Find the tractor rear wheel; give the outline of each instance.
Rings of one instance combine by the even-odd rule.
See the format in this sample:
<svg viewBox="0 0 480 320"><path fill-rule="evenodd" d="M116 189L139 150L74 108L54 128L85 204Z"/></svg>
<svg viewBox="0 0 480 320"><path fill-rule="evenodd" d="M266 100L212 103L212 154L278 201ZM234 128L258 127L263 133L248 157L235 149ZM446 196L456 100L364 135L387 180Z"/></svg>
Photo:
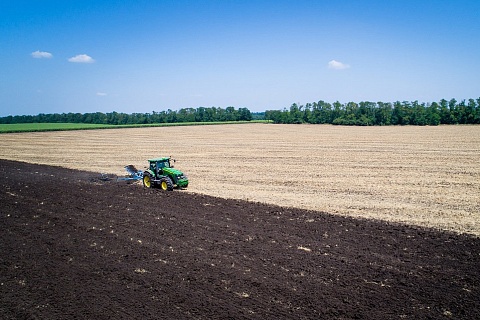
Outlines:
<svg viewBox="0 0 480 320"><path fill-rule="evenodd" d="M152 188L152 183L151 178L149 174L144 174L143 179L143 183L144 187L151 188Z"/></svg>
<svg viewBox="0 0 480 320"><path fill-rule="evenodd" d="M167 177L162 178L160 184L161 189L165 191L172 191L173 189L173 183L170 177L167 176Z"/></svg>

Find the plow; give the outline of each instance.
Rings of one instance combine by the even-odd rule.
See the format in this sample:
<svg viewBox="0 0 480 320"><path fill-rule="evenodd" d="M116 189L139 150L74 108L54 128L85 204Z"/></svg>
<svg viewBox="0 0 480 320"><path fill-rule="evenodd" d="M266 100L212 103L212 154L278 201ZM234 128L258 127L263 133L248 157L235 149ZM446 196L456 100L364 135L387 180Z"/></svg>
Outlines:
<svg viewBox="0 0 480 320"><path fill-rule="evenodd" d="M117 181L133 181L142 180L143 178L143 171L136 169L136 167L132 165L128 165L124 167L124 168L127 173L127 176L123 177L117 177Z"/></svg>

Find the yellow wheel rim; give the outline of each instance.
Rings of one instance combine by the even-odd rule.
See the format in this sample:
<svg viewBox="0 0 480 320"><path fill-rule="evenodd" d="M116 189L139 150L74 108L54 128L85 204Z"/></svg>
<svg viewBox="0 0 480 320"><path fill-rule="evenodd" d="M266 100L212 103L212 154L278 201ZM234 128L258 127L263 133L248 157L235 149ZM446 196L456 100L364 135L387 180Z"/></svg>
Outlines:
<svg viewBox="0 0 480 320"><path fill-rule="evenodd" d="M151 187L151 181L149 176L145 176L144 179L144 185L149 188Z"/></svg>
<svg viewBox="0 0 480 320"><path fill-rule="evenodd" d="M168 189L168 185L167 185L166 181L162 181L161 183L161 187L163 190L167 190Z"/></svg>

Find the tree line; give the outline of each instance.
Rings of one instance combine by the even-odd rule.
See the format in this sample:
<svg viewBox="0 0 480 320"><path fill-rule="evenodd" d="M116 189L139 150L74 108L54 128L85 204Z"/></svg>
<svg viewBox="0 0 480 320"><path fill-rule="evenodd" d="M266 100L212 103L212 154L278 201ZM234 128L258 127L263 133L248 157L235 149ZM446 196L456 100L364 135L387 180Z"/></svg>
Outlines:
<svg viewBox="0 0 480 320"><path fill-rule="evenodd" d="M108 113L97 112L93 113L62 113L30 115L23 115L9 116L0 118L0 124L31 123L79 123L116 125L135 124L168 123L193 122L208 122L231 121L248 121L252 120L252 115L248 108L239 108L238 110L231 106L224 109L213 107L184 108L177 111L171 110L148 113L134 113L130 114L114 112Z"/></svg>
<svg viewBox="0 0 480 320"><path fill-rule="evenodd" d="M480 124L480 98L459 101L452 99L448 101L443 98L440 102L424 103L420 103L417 101L409 102L407 101L390 103L380 102L350 102L343 104L337 101L331 104L321 100L317 102L309 103L304 105L292 104L289 109L279 110L270 110L265 112L265 118L276 123L300 123L346 125L368 126L373 125L429 125L452 124Z"/></svg>
<svg viewBox="0 0 480 320"><path fill-rule="evenodd" d="M148 113L134 113L130 114L114 112L106 113L99 112L91 113L62 113L30 115L21 115L0 117L0 124L31 123L76 123L122 125L165 123L198 122L246 121L255 120L269 120L275 123L295 124L300 123L368 126L373 125L429 125L452 124L480 124L480 98L459 101L452 99L448 101L443 98L440 102L424 103L403 101L391 103L362 101L358 103L350 102L343 104L337 101L333 103L328 103L322 100L304 105L292 104L289 109L277 110L268 110L264 112L251 113L249 109L245 108L236 109L231 106L224 109L215 107L184 108L177 111L170 110Z"/></svg>

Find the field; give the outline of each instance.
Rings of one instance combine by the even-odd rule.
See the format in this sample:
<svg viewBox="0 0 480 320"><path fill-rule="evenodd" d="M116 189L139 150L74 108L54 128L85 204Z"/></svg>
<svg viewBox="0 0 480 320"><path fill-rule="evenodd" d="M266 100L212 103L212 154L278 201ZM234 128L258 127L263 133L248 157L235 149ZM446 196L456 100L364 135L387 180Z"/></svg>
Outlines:
<svg viewBox="0 0 480 320"><path fill-rule="evenodd" d="M231 200L177 191L168 193L121 182L99 180L96 173L4 160L0 160L0 317L5 320L28 319L140 319L469 319L480 319L480 239L472 236L364 219L358 219L317 212L237 200Z"/></svg>
<svg viewBox="0 0 480 320"><path fill-rule="evenodd" d="M480 126L420 127L354 127L250 124L18 133L0 134L0 249L0 316L4 319L396 319L480 319L480 228L479 224L480 160ZM102 181L100 173L123 176L123 166L131 163L142 169L147 158L170 154L177 159L176 166L188 174L191 182L188 189L165 192L115 180Z"/></svg>
<svg viewBox="0 0 480 320"><path fill-rule="evenodd" d="M107 130L24 133L1 134L0 158L123 175L123 166L131 164L143 169L147 158L170 155L177 159L176 167L187 173L191 181L188 191L220 197L246 200L365 218L370 218L480 235L480 126L396 127L353 127L310 125L277 125L249 124L179 127L138 128Z"/></svg>
<svg viewBox="0 0 480 320"><path fill-rule="evenodd" d="M79 130L101 129L114 127L109 125L90 124L78 123L21 123L19 124L0 124L0 133L30 132L49 131Z"/></svg>
<svg viewBox="0 0 480 320"><path fill-rule="evenodd" d="M0 124L0 133L40 132L55 131L82 130L112 129L133 128L163 127L174 126L185 126L208 125L232 124L232 122L225 121L223 122L189 122L167 123L141 124L129 124L117 125L99 124L77 123L29 123L7 124ZM268 123L268 121L262 120L255 120L251 121L235 121L235 123Z"/></svg>

